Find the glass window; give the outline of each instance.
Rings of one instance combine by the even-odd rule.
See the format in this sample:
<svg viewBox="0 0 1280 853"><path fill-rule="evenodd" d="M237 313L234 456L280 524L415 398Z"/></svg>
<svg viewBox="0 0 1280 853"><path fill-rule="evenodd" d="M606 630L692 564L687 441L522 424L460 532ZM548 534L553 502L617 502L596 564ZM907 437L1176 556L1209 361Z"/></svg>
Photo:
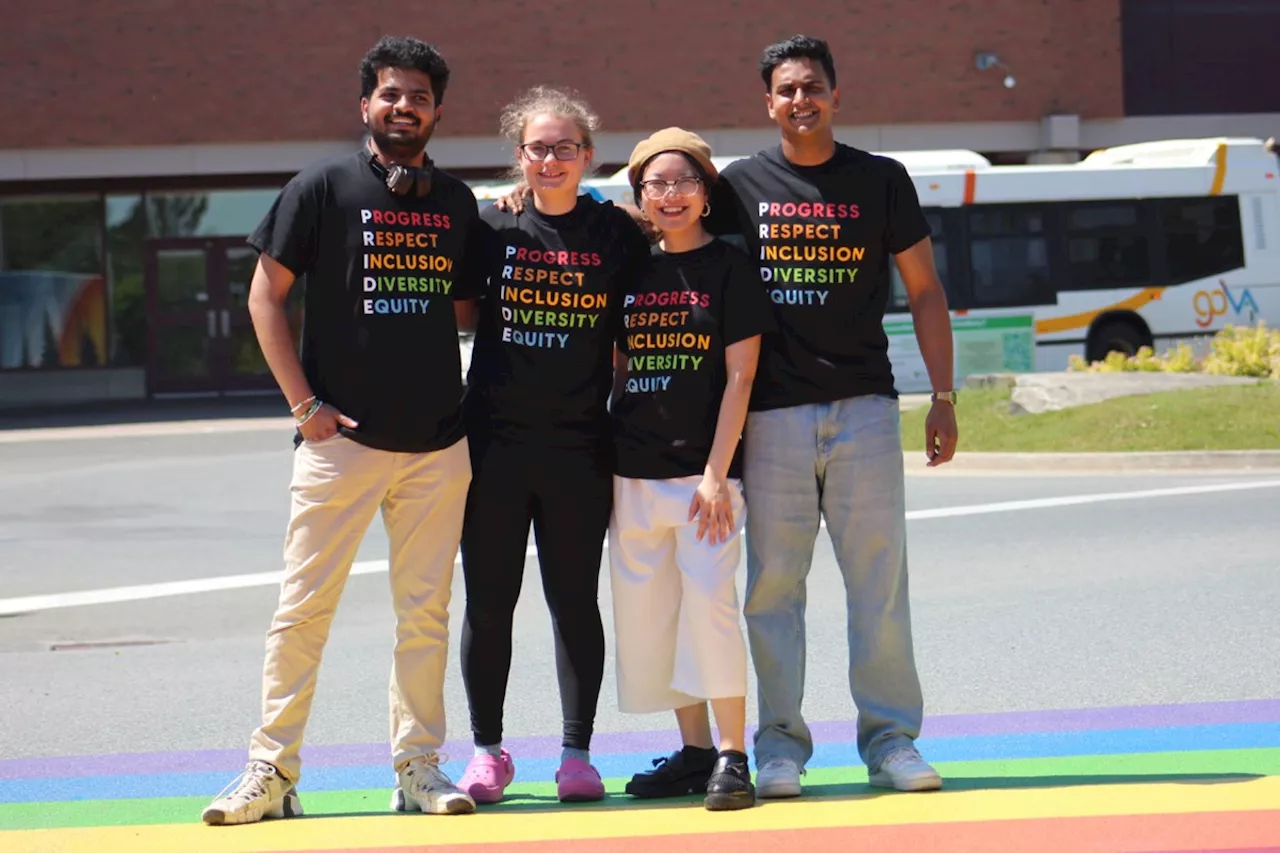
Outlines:
<svg viewBox="0 0 1280 853"><path fill-rule="evenodd" d="M1012 205L998 208L973 207L969 210L970 250L974 307L995 307L1033 305L1045 302L1050 292L1050 276L1044 212L1038 207Z"/></svg>
<svg viewBox="0 0 1280 853"><path fill-rule="evenodd" d="M1149 284L1151 279L1149 243L1141 222L1138 202L1122 202L1068 206L1066 214L1068 272L1061 287L1072 290L1105 289Z"/></svg>
<svg viewBox="0 0 1280 853"><path fill-rule="evenodd" d="M1244 251L1238 197L1165 199L1159 201L1161 227L1166 236L1166 255L1170 285L1218 275L1244 266Z"/></svg>
<svg viewBox="0 0 1280 853"><path fill-rule="evenodd" d="M154 238L183 237L247 236L255 230L274 202L279 193L277 188L208 191L202 192L148 193L146 201L150 229L149 236Z"/></svg>
<svg viewBox="0 0 1280 853"><path fill-rule="evenodd" d="M141 195L126 196L107 196L106 201L106 222L107 262L112 328L111 364L137 366L145 364L147 340L147 311L143 275L143 243L147 230L147 216Z"/></svg>
<svg viewBox="0 0 1280 853"><path fill-rule="evenodd" d="M0 369L84 367L107 363L107 319L102 240L102 201L97 197L0 198Z"/></svg>
<svg viewBox="0 0 1280 853"><path fill-rule="evenodd" d="M1137 203L1078 206L1068 211L1068 229L1073 230L1085 230L1111 228L1137 227L1139 223Z"/></svg>
<svg viewBox="0 0 1280 853"><path fill-rule="evenodd" d="M947 257L946 238L943 214L937 210L925 210L924 214L931 230L931 246L933 251L935 267L941 282L950 295ZM905 286L895 262L891 261L891 291L888 312L895 313L909 311L909 303Z"/></svg>

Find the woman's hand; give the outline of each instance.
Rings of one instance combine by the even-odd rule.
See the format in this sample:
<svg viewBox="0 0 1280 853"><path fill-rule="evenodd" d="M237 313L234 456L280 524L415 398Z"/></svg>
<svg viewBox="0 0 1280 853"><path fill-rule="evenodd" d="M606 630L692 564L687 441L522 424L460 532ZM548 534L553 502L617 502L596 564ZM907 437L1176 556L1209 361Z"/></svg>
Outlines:
<svg viewBox="0 0 1280 853"><path fill-rule="evenodd" d="M731 499L730 487L726 479L717 475L712 470L707 470L692 499L689 512L688 521L698 520L697 539L701 541L706 537L709 544L716 545L726 542L735 528Z"/></svg>

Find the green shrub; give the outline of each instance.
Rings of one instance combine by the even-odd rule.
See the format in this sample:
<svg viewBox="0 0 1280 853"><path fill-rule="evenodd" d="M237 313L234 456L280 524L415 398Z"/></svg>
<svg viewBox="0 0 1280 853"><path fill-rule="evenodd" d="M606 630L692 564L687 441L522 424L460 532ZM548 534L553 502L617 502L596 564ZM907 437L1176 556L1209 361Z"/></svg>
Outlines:
<svg viewBox="0 0 1280 853"><path fill-rule="evenodd" d="M1106 373L1125 372L1168 372L1185 373L1198 372L1199 365L1190 346L1180 342L1176 347L1158 356L1154 352L1150 347L1142 346L1134 356L1128 357L1118 352L1110 352L1103 361L1088 363L1080 356L1073 354L1069 359L1068 369L1073 371Z"/></svg>
<svg viewBox="0 0 1280 853"><path fill-rule="evenodd" d="M1184 373L1200 372L1215 375L1280 379L1280 330L1271 330L1261 321L1255 328L1228 325L1210 339L1210 352L1202 359L1197 359L1190 344L1182 343L1158 356L1148 347L1142 347L1135 356L1128 357L1116 352L1108 353L1104 360L1088 363L1078 355L1069 356L1068 370L1080 372L1161 372Z"/></svg>
<svg viewBox="0 0 1280 853"><path fill-rule="evenodd" d="M1202 367L1203 372L1214 375L1268 378L1280 378L1280 331L1270 331L1263 322L1255 328L1242 328L1228 325L1212 339L1210 352L1204 360Z"/></svg>

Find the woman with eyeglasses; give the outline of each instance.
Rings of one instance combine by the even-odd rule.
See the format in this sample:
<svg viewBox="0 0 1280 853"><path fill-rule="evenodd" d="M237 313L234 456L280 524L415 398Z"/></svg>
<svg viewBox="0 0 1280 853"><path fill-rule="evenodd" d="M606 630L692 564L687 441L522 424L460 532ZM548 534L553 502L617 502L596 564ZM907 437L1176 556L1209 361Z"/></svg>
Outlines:
<svg viewBox="0 0 1280 853"><path fill-rule="evenodd" d="M747 656L735 583L745 516L739 447L763 334L774 330L773 314L757 272L745 253L708 233L702 223L710 211L708 191L718 175L708 145L696 134L670 127L641 142L630 157L628 175L643 214L661 235L661 242L623 300L613 411L616 457L609 548L620 710L635 713L675 711L684 745L680 751L654 761L654 769L631 778L626 792L645 799L703 792L708 810L749 808L755 801L745 744ZM718 745L712 739L708 702L719 730Z"/></svg>
<svg viewBox="0 0 1280 853"><path fill-rule="evenodd" d="M491 206L481 216L491 229L487 294L469 305L476 327L465 406L473 469L461 545L467 599L461 653L476 751L458 785L480 803L497 803L516 773L513 758L503 747L503 712L511 663L513 617L522 584L530 526L534 533L543 589L553 625L563 721L563 750L556 781L560 801L586 801L604 798L604 785L590 761L589 748L603 673L605 643L597 596L602 551L612 505L612 446L607 405L612 383L612 354L622 297L630 274L648 257L648 241L632 218L620 208L579 193L579 184L591 166L597 117L581 99L566 91L537 87L520 96L502 115L502 130L514 144L517 169L533 198L518 211ZM473 321L465 307L459 316L464 327ZM541 705L542 693L520 699Z"/></svg>

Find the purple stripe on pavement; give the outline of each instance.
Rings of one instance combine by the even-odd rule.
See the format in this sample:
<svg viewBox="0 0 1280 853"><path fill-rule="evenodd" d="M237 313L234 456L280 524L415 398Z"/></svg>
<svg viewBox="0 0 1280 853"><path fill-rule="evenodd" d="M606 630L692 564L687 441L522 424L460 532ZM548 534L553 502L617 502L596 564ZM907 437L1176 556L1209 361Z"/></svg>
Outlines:
<svg viewBox="0 0 1280 853"><path fill-rule="evenodd" d="M1280 699L1190 704L1031 711L936 716L926 718L921 740L971 736L1255 723L1280 723ZM247 761L245 750L238 749L14 759L0 760L0 780L107 776L164 773L235 771ZM309 745L303 750L304 767L377 765L390 761L390 752L387 744ZM678 735L672 730L597 734L593 737L592 750L603 754L662 753L678 746ZM558 735L512 738L505 745L516 755L532 758L557 756L562 748ZM813 737L820 742L851 742L856 740L856 724L853 720L811 723ZM469 741L451 740L441 750L451 759L467 758L473 750Z"/></svg>

